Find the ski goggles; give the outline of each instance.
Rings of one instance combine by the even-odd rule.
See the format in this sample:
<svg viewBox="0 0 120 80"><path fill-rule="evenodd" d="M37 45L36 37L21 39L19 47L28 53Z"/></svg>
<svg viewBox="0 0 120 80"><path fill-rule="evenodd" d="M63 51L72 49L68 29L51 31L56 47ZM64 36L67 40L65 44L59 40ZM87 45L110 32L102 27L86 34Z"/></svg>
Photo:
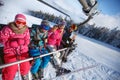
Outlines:
<svg viewBox="0 0 120 80"><path fill-rule="evenodd" d="M26 24L26 22L16 21L14 22L17 24L27 25Z"/></svg>

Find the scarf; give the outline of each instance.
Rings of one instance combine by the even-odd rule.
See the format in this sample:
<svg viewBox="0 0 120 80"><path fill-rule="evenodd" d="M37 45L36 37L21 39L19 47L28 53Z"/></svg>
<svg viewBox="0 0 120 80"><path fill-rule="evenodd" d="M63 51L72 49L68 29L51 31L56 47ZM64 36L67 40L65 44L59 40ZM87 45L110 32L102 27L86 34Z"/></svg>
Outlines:
<svg viewBox="0 0 120 80"><path fill-rule="evenodd" d="M10 25L10 27L14 33L15 32L17 34L23 34L26 30L27 29L29 28L25 25L22 29L21 27L21 29L17 28L16 24L13 22L8 24Z"/></svg>

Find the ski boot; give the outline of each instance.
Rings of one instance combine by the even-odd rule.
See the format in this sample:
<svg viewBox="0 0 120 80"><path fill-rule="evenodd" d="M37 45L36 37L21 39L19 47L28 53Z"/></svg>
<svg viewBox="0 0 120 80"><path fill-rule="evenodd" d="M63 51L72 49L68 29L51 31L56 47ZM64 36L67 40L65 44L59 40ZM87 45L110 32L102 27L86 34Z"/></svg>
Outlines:
<svg viewBox="0 0 120 80"><path fill-rule="evenodd" d="M29 80L28 74L24 75L22 75L22 80Z"/></svg>
<svg viewBox="0 0 120 80"><path fill-rule="evenodd" d="M63 57L62 60L62 62L67 62L67 57Z"/></svg>
<svg viewBox="0 0 120 80"><path fill-rule="evenodd" d="M58 76L69 73L72 71L61 67L56 71L56 76Z"/></svg>
<svg viewBox="0 0 120 80"><path fill-rule="evenodd" d="M39 80L37 72L36 74L32 74L33 80Z"/></svg>
<svg viewBox="0 0 120 80"><path fill-rule="evenodd" d="M40 80L42 80L43 77L44 79L44 69L41 68L38 72L38 76Z"/></svg>

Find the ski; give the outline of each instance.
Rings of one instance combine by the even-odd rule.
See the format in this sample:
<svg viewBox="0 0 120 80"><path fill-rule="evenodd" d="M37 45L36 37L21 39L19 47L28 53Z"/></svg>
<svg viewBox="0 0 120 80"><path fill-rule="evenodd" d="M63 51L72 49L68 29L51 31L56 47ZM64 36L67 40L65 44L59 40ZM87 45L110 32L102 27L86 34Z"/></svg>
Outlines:
<svg viewBox="0 0 120 80"><path fill-rule="evenodd" d="M71 70L64 68L60 67L56 72L56 76L59 76L63 74L66 74L71 72Z"/></svg>
<svg viewBox="0 0 120 80"><path fill-rule="evenodd" d="M57 78L62 77L66 75L76 73L81 71L90 69L95 67L99 65L97 64L95 65L93 65L86 67L75 70L68 73L63 73L60 75L59 76L48 79L47 78L43 80L52 80Z"/></svg>

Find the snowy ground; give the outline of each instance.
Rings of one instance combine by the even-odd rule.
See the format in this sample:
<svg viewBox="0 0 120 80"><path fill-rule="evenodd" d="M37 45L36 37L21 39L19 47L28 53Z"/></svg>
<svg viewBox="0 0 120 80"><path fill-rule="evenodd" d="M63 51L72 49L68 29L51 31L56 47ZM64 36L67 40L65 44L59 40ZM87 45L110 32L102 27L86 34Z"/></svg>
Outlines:
<svg viewBox="0 0 120 80"><path fill-rule="evenodd" d="M120 63L119 59L118 61L120 55L119 53L119 49L115 48L117 50L111 49L113 47L108 45L107 46L106 48L106 44L101 43L104 45L98 44L100 42L93 40L94 42L91 41L91 39L81 36L78 36L76 42L78 43L78 47L76 49L69 57L69 58L68 62L63 64L63 68L64 67L73 71L76 70L81 69L79 68L83 68L93 65L98 65L94 67L89 69L83 70L80 71L75 73L66 75L61 77L55 78L54 79L55 75L55 71L51 64L49 64L45 71L45 78L50 79L50 78L54 80L120 80L120 71L117 70L119 70L119 65L120 64L116 65L113 64ZM84 53L84 49L87 49L88 47L87 53ZM109 54L109 49L112 52L110 53ZM101 56L99 55L104 55L104 56L105 57ZM119 57L114 57L116 55ZM101 50L98 49L101 48ZM113 53L113 55L110 54ZM111 58L111 60L108 59ZM103 54L107 54L105 55ZM118 69L116 69L117 67ZM85 45L82 45L83 44ZM101 52L103 53L100 53Z"/></svg>

